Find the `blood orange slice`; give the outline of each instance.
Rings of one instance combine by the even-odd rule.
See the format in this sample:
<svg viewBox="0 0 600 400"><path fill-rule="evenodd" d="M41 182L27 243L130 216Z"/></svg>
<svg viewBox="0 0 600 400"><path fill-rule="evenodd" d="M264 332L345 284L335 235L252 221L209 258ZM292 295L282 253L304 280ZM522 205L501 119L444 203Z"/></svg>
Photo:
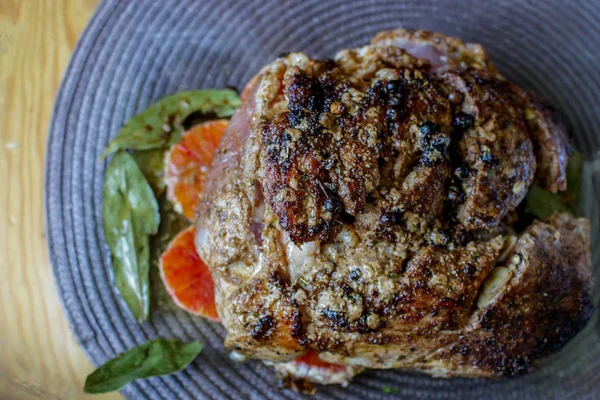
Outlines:
<svg viewBox="0 0 600 400"><path fill-rule="evenodd" d="M303 365L316 368L328 370L332 372L336 372L345 371L348 367L340 365L329 363L320 359L319 354L314 351L309 351L302 356L296 359L294 362L299 365Z"/></svg>
<svg viewBox="0 0 600 400"><path fill-rule="evenodd" d="M172 146L165 159L165 181L167 188L167 198L173 203L176 210L190 219L194 219L194 214L198 201L198 197L202 190L208 169L223 132L228 124L228 120L213 120L194 126L183 134L179 143Z"/></svg>
<svg viewBox="0 0 600 400"><path fill-rule="evenodd" d="M291 362L283 363L273 363L272 365L281 379L281 384L301 393L310 394L314 394L315 388L309 383L332 384L340 384L344 386L348 384L352 378L363 370L363 367L337 365L321 360L317 352L310 350L304 355Z"/></svg>
<svg viewBox="0 0 600 400"><path fill-rule="evenodd" d="M210 270L200 258L196 251L194 243L195 229L191 226L178 234L171 242L160 258L159 266L162 279L169 294L178 306L191 313L205 317L218 322L220 321L216 308L214 296L214 284Z"/></svg>

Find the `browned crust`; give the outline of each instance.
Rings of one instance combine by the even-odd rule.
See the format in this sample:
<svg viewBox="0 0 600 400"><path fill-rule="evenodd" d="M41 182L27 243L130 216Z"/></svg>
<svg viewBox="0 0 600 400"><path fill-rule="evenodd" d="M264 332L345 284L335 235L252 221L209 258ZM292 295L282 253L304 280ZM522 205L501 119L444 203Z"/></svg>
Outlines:
<svg viewBox="0 0 600 400"><path fill-rule="evenodd" d="M566 214L552 216L546 223L536 222L523 233L509 257L511 269L515 275L510 282L508 288L496 302L482 313L477 326L464 332L449 349L437 355L438 359L453 358L459 366L466 365L489 371L494 375L513 376L526 372L533 366L533 361L559 349L584 327L591 315L593 308L591 295L592 291L589 221L585 219L576 220Z"/></svg>
<svg viewBox="0 0 600 400"><path fill-rule="evenodd" d="M443 202L437 193L442 191L449 176L448 146L451 127L450 108L435 80L403 65L414 61L399 49L394 53L382 48L368 48L366 53L347 51L343 62L307 60L306 65L294 62L295 54L275 63L274 73L263 76L263 85L274 86L273 80L281 79L280 90L263 102L270 105L258 112L259 127L265 151L263 183L268 200L283 227L295 243L302 243L313 240L329 241L337 234L346 215L355 216L363 211L367 195L376 189L381 180L380 165L389 163L384 179L401 181L413 171L403 188L407 209L440 213ZM363 65L371 65L364 59L389 71L392 79L378 79L371 73L362 69ZM435 193L433 204L427 206L415 198L423 194L423 190ZM435 127L425 135L418 130L425 122ZM413 183L426 183L426 187L417 188ZM362 79L344 72L358 72Z"/></svg>
<svg viewBox="0 0 600 400"><path fill-rule="evenodd" d="M461 185L465 192L466 202L460 206L458 216L467 230L494 226L523 200L533 180L536 167L536 163L523 112L512 100L506 83L485 72L471 69L458 73L447 73L442 76L448 86L462 93L464 98L459 111L473 117L474 124L462 134L457 145L457 154L466 165L467 171Z"/></svg>
<svg viewBox="0 0 600 400"><path fill-rule="evenodd" d="M567 190L567 165L572 148L569 143L567 128L556 111L544 100L533 95L514 85L510 86L514 94L513 98L524 111L530 137L532 141L537 163L536 179L542 187L554 193Z"/></svg>
<svg viewBox="0 0 600 400"><path fill-rule="evenodd" d="M286 361L301 355L306 351L299 341L302 315L289 296L289 282L280 270L275 270L265 279L260 279L253 281L231 294L228 300L232 306L230 312L236 315L238 326L231 332L238 332L242 334L229 334L225 341L225 346L242 353L252 353L255 358ZM267 306L265 300L270 297L278 300L271 307Z"/></svg>

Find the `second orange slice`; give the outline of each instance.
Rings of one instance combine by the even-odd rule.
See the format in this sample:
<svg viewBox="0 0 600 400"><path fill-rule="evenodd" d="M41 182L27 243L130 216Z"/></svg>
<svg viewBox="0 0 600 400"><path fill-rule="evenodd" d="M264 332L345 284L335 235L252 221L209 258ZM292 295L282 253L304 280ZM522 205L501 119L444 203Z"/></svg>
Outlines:
<svg viewBox="0 0 600 400"><path fill-rule="evenodd" d="M180 142L172 147L165 157L165 181L167 188L167 197L173 204L176 210L190 219L193 219L199 196L203 188L204 182L215 151L217 148L223 133L228 124L228 120L213 120L194 126L183 134Z"/></svg>
<svg viewBox="0 0 600 400"><path fill-rule="evenodd" d="M210 271L197 253L194 242L195 230L192 226L176 235L160 258L159 266L162 279L168 292L176 304L188 312L208 318L215 321L220 321L216 308L214 296L214 283Z"/></svg>

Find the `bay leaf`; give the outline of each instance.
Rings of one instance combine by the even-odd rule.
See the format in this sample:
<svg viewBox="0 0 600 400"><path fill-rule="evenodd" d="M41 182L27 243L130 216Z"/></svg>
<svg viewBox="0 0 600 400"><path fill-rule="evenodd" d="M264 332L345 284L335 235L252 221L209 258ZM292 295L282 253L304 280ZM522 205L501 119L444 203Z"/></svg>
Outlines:
<svg viewBox="0 0 600 400"><path fill-rule="evenodd" d="M138 150L131 153L154 192L157 197L161 195L165 191L166 187L164 179L164 162L166 149L160 148L158 149Z"/></svg>
<svg viewBox="0 0 600 400"><path fill-rule="evenodd" d="M217 118L229 118L242 103L235 91L227 89L222 90L208 89L205 90L187 91L174 94L160 100L141 113L131 118L123 127L115 139L111 141L103 153L102 158L119 149L128 149L145 150L166 147L179 141L182 132L185 119L192 114L205 113L213 115Z"/></svg>
<svg viewBox="0 0 600 400"><path fill-rule="evenodd" d="M572 210L574 215L578 216L582 215L582 186L583 172L584 158L582 154L576 151L574 151L569 160L567 167L567 181L566 202Z"/></svg>
<svg viewBox="0 0 600 400"><path fill-rule="evenodd" d="M152 259L157 263L160 256L166 249L173 238L191 225L190 220L176 211L175 210L173 205L167 198L166 194L162 194L158 199L161 221L158 232L151 239L152 252L157 255Z"/></svg>
<svg viewBox="0 0 600 400"><path fill-rule="evenodd" d="M150 253L149 242L150 236L157 233L160 222L160 215L157 201L151 188L132 156L125 152L118 152L111 161L106 171L104 184L103 199L103 221L105 237L111 250L115 284L133 316L140 322L148 318L150 301L149 279Z"/></svg>
<svg viewBox="0 0 600 400"><path fill-rule="evenodd" d="M584 160L582 155L578 152L574 151L569 160L567 167L567 190L564 192L553 193L544 189L537 185L533 185L526 197L526 212L540 219L544 218L556 212L569 212L575 216L581 216L581 192L583 165Z"/></svg>
<svg viewBox="0 0 600 400"><path fill-rule="evenodd" d="M156 339L130 349L105 363L88 376L85 382L84 392L92 394L100 394L120 390L134 380L174 373L182 370L194 360L202 350L203 346L199 341L184 343L176 339Z"/></svg>
<svg viewBox="0 0 600 400"><path fill-rule="evenodd" d="M158 199L161 221L158 232L150 238L150 244L151 250L150 254L152 267L150 271L151 293L151 304L152 310L165 311L170 311L180 309L175 304L171 296L167 291L162 280L158 266L160 257L166 249L173 238L179 233L190 226L191 222L185 217L175 211L172 204L167 200L165 192Z"/></svg>

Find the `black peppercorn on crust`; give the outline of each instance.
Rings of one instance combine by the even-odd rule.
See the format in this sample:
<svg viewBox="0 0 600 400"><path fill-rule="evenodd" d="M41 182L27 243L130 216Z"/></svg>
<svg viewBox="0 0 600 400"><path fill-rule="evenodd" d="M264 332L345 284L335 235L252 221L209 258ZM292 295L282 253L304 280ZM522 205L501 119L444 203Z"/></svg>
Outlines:
<svg viewBox="0 0 600 400"><path fill-rule="evenodd" d="M551 190L563 189L568 151L563 129L537 99L511 84L498 74L481 47L429 32L400 30L379 34L369 46L341 51L331 60L314 60L301 53L287 53L266 66L249 84L243 95L243 106L232 119L214 161L199 205L197 237L198 252L214 274L219 314L228 333L225 345L249 356L272 361L289 361L311 349L330 362L373 368L415 368L443 376L511 376L530 370L534 360L561 346L584 325L591 313L591 273L589 221L562 214L534 223L523 232L515 232L516 210L535 178Z"/></svg>

